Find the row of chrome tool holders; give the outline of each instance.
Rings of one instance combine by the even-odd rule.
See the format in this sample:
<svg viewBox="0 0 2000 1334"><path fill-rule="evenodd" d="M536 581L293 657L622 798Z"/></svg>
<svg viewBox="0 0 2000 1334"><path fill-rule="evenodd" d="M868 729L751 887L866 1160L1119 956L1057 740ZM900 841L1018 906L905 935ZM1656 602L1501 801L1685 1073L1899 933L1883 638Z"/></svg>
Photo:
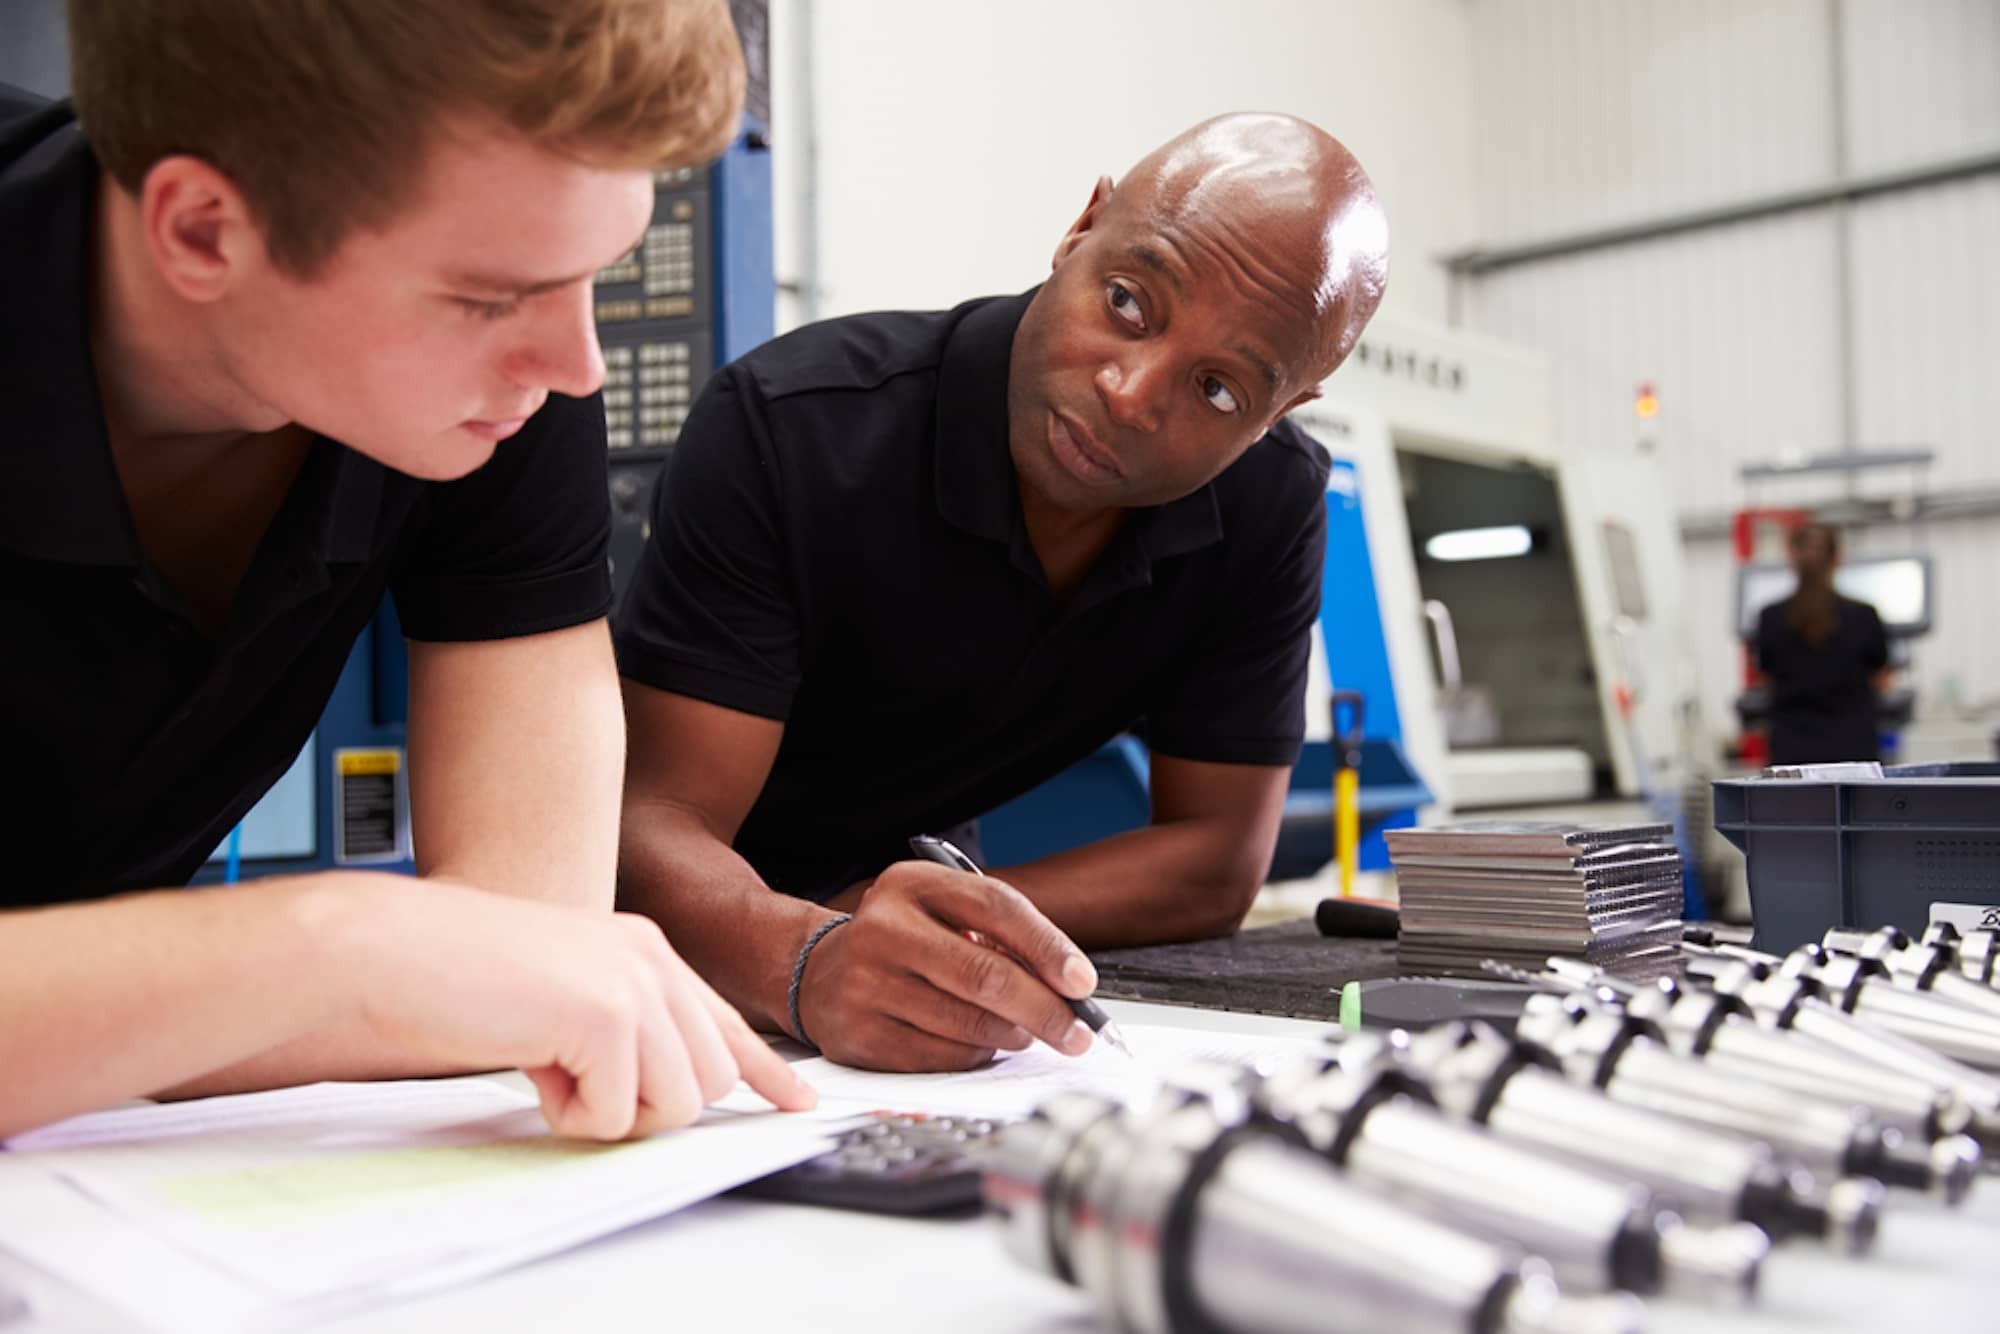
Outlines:
<svg viewBox="0 0 2000 1334"><path fill-rule="evenodd" d="M1013 1255L1034 1269L1083 1289L1112 1325L1144 1334L1264 1334L1268 1331L1423 1334L1622 1334L1643 1328L1647 1295L1736 1304L1751 1301L1772 1244L1817 1245L1860 1257L1873 1249L1885 1206L1901 1193L1961 1205L2000 1139L2000 1077L1961 1058L2000 1036L1987 943L1933 933L1917 944L1892 931L1841 934L1782 959L1738 949L1695 950L1689 982L1630 983L1566 959L1524 979L1537 985L1511 1037L1484 1023L1452 1022L1417 1034L1354 1032L1312 1053L1256 1068L1203 1064L1177 1072L1158 1096L1128 1106L1090 1093L1065 1092L1001 1135L987 1162L985 1191ZM1935 985L1947 971L1983 994Z"/></svg>

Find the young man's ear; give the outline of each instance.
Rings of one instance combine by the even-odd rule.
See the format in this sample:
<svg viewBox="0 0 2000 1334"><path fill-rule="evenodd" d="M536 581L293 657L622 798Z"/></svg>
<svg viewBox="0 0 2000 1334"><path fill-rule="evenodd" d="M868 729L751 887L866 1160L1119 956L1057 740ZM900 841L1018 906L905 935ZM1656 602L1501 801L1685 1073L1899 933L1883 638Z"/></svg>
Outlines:
<svg viewBox="0 0 2000 1334"><path fill-rule="evenodd" d="M240 192L222 172L195 156L180 154L160 159L146 174L137 204L147 252L165 283L186 301L204 303L219 299L244 272L265 262L263 238Z"/></svg>
<svg viewBox="0 0 2000 1334"><path fill-rule="evenodd" d="M1060 241L1052 260L1052 270L1072 253L1092 228L1113 193L1114 184L1110 176L1101 176L1096 183L1085 208Z"/></svg>

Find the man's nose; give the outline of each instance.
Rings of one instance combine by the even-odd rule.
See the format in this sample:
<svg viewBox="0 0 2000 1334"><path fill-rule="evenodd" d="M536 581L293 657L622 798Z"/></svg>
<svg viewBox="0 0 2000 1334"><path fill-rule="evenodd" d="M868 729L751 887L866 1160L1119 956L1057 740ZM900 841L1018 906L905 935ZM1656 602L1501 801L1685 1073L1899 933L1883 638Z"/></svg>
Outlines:
<svg viewBox="0 0 2000 1334"><path fill-rule="evenodd" d="M605 380L605 366L596 331L593 285L585 281L572 290L549 293L531 328L529 343L518 357L513 377L531 388L552 390L572 397L584 397L597 391Z"/></svg>
<svg viewBox="0 0 2000 1334"><path fill-rule="evenodd" d="M1148 433L1157 430L1164 412L1164 398L1170 379L1170 372L1161 358L1136 352L1106 363L1095 376L1097 390L1112 421L1123 428Z"/></svg>

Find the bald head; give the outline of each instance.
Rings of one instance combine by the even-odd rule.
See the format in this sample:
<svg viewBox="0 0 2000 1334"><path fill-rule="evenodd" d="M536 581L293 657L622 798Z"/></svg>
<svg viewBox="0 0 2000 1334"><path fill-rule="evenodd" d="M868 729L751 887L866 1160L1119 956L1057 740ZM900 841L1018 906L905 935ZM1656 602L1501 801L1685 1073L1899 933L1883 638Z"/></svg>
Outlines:
<svg viewBox="0 0 2000 1334"><path fill-rule="evenodd" d="M1282 115L1237 114L1206 121L1152 152L1118 184L1104 177L1057 248L1050 278L1034 295L1015 332L1009 363L1008 400L1010 443L1023 496L1055 509L1080 513L1163 504L1189 494L1219 475L1291 410L1311 399L1352 348L1381 299L1387 272L1386 223L1367 177L1342 145L1306 122Z"/></svg>
<svg viewBox="0 0 2000 1334"><path fill-rule="evenodd" d="M1324 378L1346 355L1381 301L1388 270L1387 224L1372 184L1354 156L1332 136L1300 118L1274 113L1234 113L1200 123L1148 154L1115 186L1107 202L1107 215L1149 216L1158 224L1203 232L1222 231L1239 236L1309 308L1317 345L1307 358Z"/></svg>

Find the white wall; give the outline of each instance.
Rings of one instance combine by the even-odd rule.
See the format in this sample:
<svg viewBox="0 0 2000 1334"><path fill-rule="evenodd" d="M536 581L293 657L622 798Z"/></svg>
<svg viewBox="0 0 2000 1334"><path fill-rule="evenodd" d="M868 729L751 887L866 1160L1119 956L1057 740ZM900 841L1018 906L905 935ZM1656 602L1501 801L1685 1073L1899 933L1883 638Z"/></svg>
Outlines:
<svg viewBox="0 0 2000 1334"><path fill-rule="evenodd" d="M1475 153L1480 241L1494 243L1530 238L1821 179L1832 167L1831 92L1824 27L1826 0L1472 0Z"/></svg>
<svg viewBox="0 0 2000 1334"><path fill-rule="evenodd" d="M1346 142L1372 174L1393 226L1389 308L1440 320L1445 312L1447 283L1435 257L1469 240L1472 208L1469 24L1463 0L980 0L773 0L775 210L780 283L801 281L817 252L817 302L792 294L780 300L779 325L865 309L946 306L972 296L1025 288L1044 276L1057 240L1084 205L1098 175L1118 176L1149 149L1208 115L1239 109L1283 110L1309 118ZM806 138L817 150L816 239L805 235ZM802 56L810 61L810 118L796 97Z"/></svg>
<svg viewBox="0 0 2000 1334"><path fill-rule="evenodd" d="M1747 490L1737 468L1782 452L1924 444L1938 451L1931 488L2000 487L2000 248L2000 177L1989 175L1854 203L1846 218L1824 207L1504 269L1467 281L1460 311L1474 328L1544 348L1552 365L1556 439L1572 449L1632 441L1635 386L1656 382L1664 408L1656 432L1680 512L1716 513L1748 503L1811 503L1837 497L1839 480ZM1757 197L1835 177L1894 170L2000 148L2000 0L1472 0L1474 156L1478 179L1476 242L1495 246ZM1857 551L1928 545L1939 567L1940 629L1914 646L1921 707L2000 693L2000 616L1991 615L2000 520L1936 522L1926 535L1888 529L1862 534ZM1691 543L1688 576L1708 723L1730 732L1742 660L1727 626L1735 579L1726 542ZM1840 337L1843 281L1853 319L1850 354ZM1907 478L1871 479L1870 491Z"/></svg>

